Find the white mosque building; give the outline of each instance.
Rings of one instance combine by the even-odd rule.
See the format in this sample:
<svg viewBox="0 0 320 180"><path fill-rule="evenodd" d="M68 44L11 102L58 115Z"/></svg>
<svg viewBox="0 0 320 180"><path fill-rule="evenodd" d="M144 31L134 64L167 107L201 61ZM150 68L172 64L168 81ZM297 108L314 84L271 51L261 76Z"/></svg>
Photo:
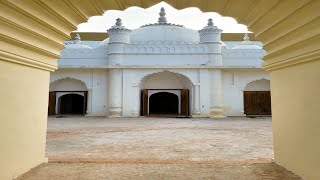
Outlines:
<svg viewBox="0 0 320 180"><path fill-rule="evenodd" d="M116 24L107 31L109 37L101 42L81 41L79 33L74 40L65 42L65 48L61 53L61 58L58 62L59 69L51 74L51 78L49 98L49 115L74 114L82 114L88 116L127 117L150 116L179 116L202 117L215 117L257 115L271 115L269 74L261 69L262 59L265 53L261 42L249 40L249 36L246 34L243 41L221 41L221 31L209 18L207 26L198 31L186 28L180 25L168 23L162 7L157 23L145 25L135 30L129 30L122 23L121 19L117 19Z"/></svg>

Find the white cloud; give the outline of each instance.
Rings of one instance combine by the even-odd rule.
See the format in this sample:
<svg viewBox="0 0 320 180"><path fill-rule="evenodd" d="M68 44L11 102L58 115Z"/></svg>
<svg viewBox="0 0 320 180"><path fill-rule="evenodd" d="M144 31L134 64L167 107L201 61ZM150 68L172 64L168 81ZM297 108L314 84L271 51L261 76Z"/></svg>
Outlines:
<svg viewBox="0 0 320 180"><path fill-rule="evenodd" d="M137 7L131 7L123 11L113 10L106 11L102 16L97 16L91 17L87 23L83 23L79 25L77 31L84 32L104 32L108 29L115 24L115 21L118 17L122 19L123 25L130 29L134 29L138 28L143 25L157 22L159 15L160 8L164 7L166 11L166 15L168 23L173 23L183 25L188 28L198 30L202 29L206 25L209 18L213 19L215 25L217 26L225 32L232 33L243 33L248 32L246 25L238 24L234 18L228 17L224 17L217 13L212 12L208 12L204 13L197 8L188 8L180 10L176 9L164 2L162 2L149 8L145 9Z"/></svg>

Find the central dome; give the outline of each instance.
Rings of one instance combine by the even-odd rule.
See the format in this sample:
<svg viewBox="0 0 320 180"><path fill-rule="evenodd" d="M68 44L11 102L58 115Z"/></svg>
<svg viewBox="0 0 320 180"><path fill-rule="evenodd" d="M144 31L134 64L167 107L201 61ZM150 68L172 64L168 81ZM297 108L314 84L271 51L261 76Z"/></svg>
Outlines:
<svg viewBox="0 0 320 180"><path fill-rule="evenodd" d="M197 31L174 25L151 25L143 27L142 27L138 29L134 30L130 33L130 40L131 42L150 41L180 41L198 43L199 41L199 35Z"/></svg>
<svg viewBox="0 0 320 180"><path fill-rule="evenodd" d="M158 20L158 23L146 25L139 28L140 29L133 30L130 34L130 41L133 42L159 41L180 41L185 42L198 43L200 40L198 32L194 30L186 28L180 25L170 24L172 23L167 23L167 18L166 20L165 13L166 15L164 8L161 8L161 12L159 14L160 16Z"/></svg>

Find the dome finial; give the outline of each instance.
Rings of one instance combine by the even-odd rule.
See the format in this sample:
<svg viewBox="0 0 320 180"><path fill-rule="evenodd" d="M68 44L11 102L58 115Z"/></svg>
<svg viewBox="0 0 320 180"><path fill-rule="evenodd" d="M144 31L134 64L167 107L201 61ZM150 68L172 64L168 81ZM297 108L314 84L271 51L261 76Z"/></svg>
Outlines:
<svg viewBox="0 0 320 180"><path fill-rule="evenodd" d="M118 19L117 17L115 25L118 26L122 26L122 21L119 17Z"/></svg>
<svg viewBox="0 0 320 180"><path fill-rule="evenodd" d="M77 40L81 40L81 38L79 34L77 32L74 39Z"/></svg>
<svg viewBox="0 0 320 180"><path fill-rule="evenodd" d="M247 33L244 35L244 36L243 40L247 42L251 40L250 39Z"/></svg>
<svg viewBox="0 0 320 180"><path fill-rule="evenodd" d="M166 15L165 11L166 10L162 7L159 14L161 16L158 18L158 22L159 24L163 24L167 23L167 20L165 16Z"/></svg>
<svg viewBox="0 0 320 180"><path fill-rule="evenodd" d="M213 26L214 24L212 19L210 18L209 17L207 25L209 26Z"/></svg>
<svg viewBox="0 0 320 180"><path fill-rule="evenodd" d="M77 32L74 39L75 44L80 44L81 42L81 38L79 34Z"/></svg>

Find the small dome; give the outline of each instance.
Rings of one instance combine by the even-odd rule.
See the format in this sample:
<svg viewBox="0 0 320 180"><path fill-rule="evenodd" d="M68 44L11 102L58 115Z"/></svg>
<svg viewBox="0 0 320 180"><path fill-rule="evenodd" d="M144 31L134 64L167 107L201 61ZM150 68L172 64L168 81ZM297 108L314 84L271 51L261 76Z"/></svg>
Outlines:
<svg viewBox="0 0 320 180"><path fill-rule="evenodd" d="M65 44L65 48L68 49L92 49L91 47L85 44L81 41L81 38L79 34L77 33L74 40L72 41L66 42Z"/></svg>
<svg viewBox="0 0 320 180"><path fill-rule="evenodd" d="M97 48L103 48L107 47L109 42L109 38L104 39L106 40L101 41L101 43L99 44Z"/></svg>
<svg viewBox="0 0 320 180"><path fill-rule="evenodd" d="M228 47L222 40L221 42L221 47L224 48L228 49Z"/></svg>
<svg viewBox="0 0 320 180"><path fill-rule="evenodd" d="M261 49L263 48L259 46L254 44L252 41L250 41L248 34L245 34L244 38L243 38L244 40L240 45L236 46L233 48L231 49Z"/></svg>

